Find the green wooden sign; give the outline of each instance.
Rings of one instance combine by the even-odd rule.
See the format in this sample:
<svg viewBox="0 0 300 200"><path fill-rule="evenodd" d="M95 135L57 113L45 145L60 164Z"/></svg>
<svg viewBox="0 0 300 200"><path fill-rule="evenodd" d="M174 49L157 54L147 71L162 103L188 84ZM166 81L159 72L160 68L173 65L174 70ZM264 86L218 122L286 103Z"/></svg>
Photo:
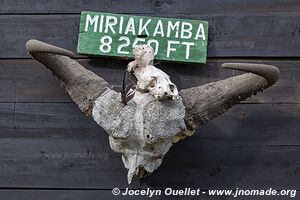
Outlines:
<svg viewBox="0 0 300 200"><path fill-rule="evenodd" d="M133 57L132 52L132 48L137 45L143 44L147 44L152 46L155 52L155 58L159 60L183 62L202 63L206 63L207 50L208 28L208 22L199 20L177 19L138 16L93 12L87 12L85 11L81 13L80 30L78 42L78 54L123 57Z"/></svg>

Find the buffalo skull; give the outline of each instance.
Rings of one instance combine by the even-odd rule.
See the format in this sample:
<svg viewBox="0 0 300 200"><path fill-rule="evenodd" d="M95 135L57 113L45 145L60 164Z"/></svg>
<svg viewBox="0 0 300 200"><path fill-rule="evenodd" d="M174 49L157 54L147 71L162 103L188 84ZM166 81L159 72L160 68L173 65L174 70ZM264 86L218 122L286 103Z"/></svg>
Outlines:
<svg viewBox="0 0 300 200"><path fill-rule="evenodd" d="M128 183L132 181L133 176L137 175L141 177L151 173L161 165L164 156L173 144L187 136L191 136L196 128L204 124L223 113L235 104L240 102L272 85L278 80L280 72L278 68L269 65L241 63L226 63L221 66L225 68L244 71L249 73L191 88L180 90L178 98L158 100L147 93L136 92L134 98L125 105L121 99L121 94L111 89L106 81L92 72L86 69L70 57L75 55L67 50L35 40L29 40L26 45L27 51L37 60L50 69L57 78L61 80L67 92L85 115L90 116L108 133L110 145L113 150L121 154L123 162L128 171Z"/></svg>

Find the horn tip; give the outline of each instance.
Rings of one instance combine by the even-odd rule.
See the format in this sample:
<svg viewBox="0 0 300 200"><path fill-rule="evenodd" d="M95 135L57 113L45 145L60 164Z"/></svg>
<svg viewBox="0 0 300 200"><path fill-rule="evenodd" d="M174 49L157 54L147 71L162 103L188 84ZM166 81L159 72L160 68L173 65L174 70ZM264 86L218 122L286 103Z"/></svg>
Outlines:
<svg viewBox="0 0 300 200"><path fill-rule="evenodd" d="M38 40L34 39L31 39L26 42L26 48L29 53L38 52L51 53L64 55L72 58L75 57L75 54L72 52L68 50L52 45L48 44Z"/></svg>
<svg viewBox="0 0 300 200"><path fill-rule="evenodd" d="M31 39L27 41L26 44L26 48L29 53L33 51L33 47L38 44L39 41L34 39Z"/></svg>
<svg viewBox="0 0 300 200"><path fill-rule="evenodd" d="M278 80L280 75L280 71L278 67L271 65L263 64L245 63L224 63L220 66L223 68L235 70L239 70L247 72L250 72L264 77L267 79L268 79L270 85L272 85Z"/></svg>

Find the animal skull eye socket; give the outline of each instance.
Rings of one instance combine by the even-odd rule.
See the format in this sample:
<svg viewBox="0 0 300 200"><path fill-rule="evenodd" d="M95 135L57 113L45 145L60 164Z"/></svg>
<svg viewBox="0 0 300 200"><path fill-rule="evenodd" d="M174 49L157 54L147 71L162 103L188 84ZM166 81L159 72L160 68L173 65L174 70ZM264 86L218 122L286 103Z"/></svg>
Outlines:
<svg viewBox="0 0 300 200"><path fill-rule="evenodd" d="M152 76L151 78L152 78L151 82L149 83L149 87L152 88L154 88L157 82L157 81L156 77Z"/></svg>
<svg viewBox="0 0 300 200"><path fill-rule="evenodd" d="M174 93L175 85L171 84L169 86L172 93L173 91Z"/></svg>

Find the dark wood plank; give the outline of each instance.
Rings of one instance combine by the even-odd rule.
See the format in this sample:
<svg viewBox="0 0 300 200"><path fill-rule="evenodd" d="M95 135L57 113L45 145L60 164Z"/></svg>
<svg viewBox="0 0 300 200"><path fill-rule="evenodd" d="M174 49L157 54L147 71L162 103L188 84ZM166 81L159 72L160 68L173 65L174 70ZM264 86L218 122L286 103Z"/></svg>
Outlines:
<svg viewBox="0 0 300 200"><path fill-rule="evenodd" d="M120 156L112 152L110 149L107 136L98 132L97 130L88 129L74 129L67 128L63 129L16 129L12 132L1 128L1 138L0 140L3 145L3 150L1 154L0 165L2 170L0 187L15 187L38 188L107 188L106 186L112 187L118 184L123 186L127 185L126 172L120 159Z"/></svg>
<svg viewBox="0 0 300 200"><path fill-rule="evenodd" d="M259 188L275 188L279 189L290 188L299 188L299 159L294 157L299 157L298 147L284 147L280 146L272 147L245 147L235 148L227 147L195 145L195 147L189 147L195 144L188 144L184 141L179 145L174 147L170 153L166 157L165 161L158 171L148 178L144 180L144 185L155 187L163 187L166 185L171 185L177 187L197 185L204 189L215 187L222 188L246 188L250 189Z"/></svg>
<svg viewBox="0 0 300 200"><path fill-rule="evenodd" d="M207 15L193 14L189 15L181 14L154 14L154 16L180 18L200 19L209 21L209 34L208 57L237 57L241 56L258 57L299 57L300 53L299 42L299 27L300 15L297 13L283 12L281 13L257 14L246 13L230 15L226 14L222 15L214 14ZM1 31L0 35L2 39L0 53L0 58L21 58L28 57L25 48L26 41L33 38L42 40L68 49L76 52L77 40L79 27L79 14L77 15L0 15L0 21Z"/></svg>
<svg viewBox="0 0 300 200"><path fill-rule="evenodd" d="M15 190L0 190L0 198L3 199L11 199L26 200L30 199L49 200L83 200L83 199L87 200L91 200L103 198L108 199L116 199L116 197L114 197L110 191L100 190L93 191L77 190L22 190L19 189Z"/></svg>
<svg viewBox="0 0 300 200"><path fill-rule="evenodd" d="M72 102L67 93L66 93L59 80L55 78L49 70L35 60L27 59L6 59L4 60L0 60L0 102ZM119 85L122 83L123 71L126 67L127 62L110 60L100 60L92 61L84 59L78 61L84 66L100 75L113 85L115 84Z"/></svg>
<svg viewBox="0 0 300 200"><path fill-rule="evenodd" d="M34 190L16 189L18 190L0 190L0 199L11 199L26 200L30 199L49 200L94 200L98 199L115 200L125 200L140 199L144 199L149 196L138 195L138 196L127 195L129 196L119 195L115 196L110 189L108 190L42 190L38 189ZM201 192L199 196L171 196L164 195L162 189L162 195L157 196L153 196L150 198L156 200L160 199L167 200L180 199L184 198L186 200L193 200L197 197L202 199L200 200L224 200L224 198L219 196L210 197L205 194L201 194ZM121 191L122 193L126 190L122 189Z"/></svg>
<svg viewBox="0 0 300 200"><path fill-rule="evenodd" d="M298 132L300 129L299 117L300 117L300 104L289 104L291 105L283 104L279 105L273 104L245 104L243 105L238 105L232 108L226 113L213 120L207 124L199 128L197 132L200 135L194 135L194 137L199 137L199 140L206 140L210 143L219 146L226 144L237 147L242 146L269 145L299 145L300 140L300 136Z"/></svg>
<svg viewBox="0 0 300 200"><path fill-rule="evenodd" d="M96 127L96 123L95 123L87 117L81 113L76 104L70 103L66 104L60 103L17 103L15 106L15 110L14 123L15 127L20 128L60 128L64 127L73 128L85 128ZM37 126L33 125L36 124Z"/></svg>
<svg viewBox="0 0 300 200"><path fill-rule="evenodd" d="M300 129L299 119L300 115L299 104L247 104L241 105L241 104L231 108L225 115L220 116L198 130L198 134L194 134L201 140L206 140L215 145L228 144L232 146L239 146L244 145L248 146L257 145L300 145L298 130ZM45 103L17 103L16 105L6 104L2 104L1 115L5 116L1 122L0 126L4 128L31 129L59 129L63 128L74 129L89 129L96 130L106 135L104 131L91 119L82 114L75 104Z"/></svg>
<svg viewBox="0 0 300 200"><path fill-rule="evenodd" d="M85 190L38 190L40 189L32 190L25 190L18 189L16 190L0 190L0 199L11 199L26 200L30 199L49 200L88 200L103 199L112 200L110 199L116 200L123 199L121 200L144 199L149 196L140 195L134 196L130 195L126 196L123 195L113 196L111 190L91 190L93 191ZM218 200L231 199L234 197L228 195L227 197L219 195L210 196L207 194L202 194L200 191L200 195L191 196L182 195L184 196L176 195L168 196L164 194L164 190L160 190L162 191L162 195L152 196L151 199L158 200L158 199L165 200L181 199L190 200L200 199L203 200ZM258 198L261 200L283 200L284 198L288 199L292 199L293 196L286 195L282 196L267 196L269 195L261 196L248 196L244 195L237 198L241 198L244 200L252 200ZM121 190L122 193L126 190ZM184 187L180 189L185 189Z"/></svg>
<svg viewBox="0 0 300 200"><path fill-rule="evenodd" d="M299 161L300 146L247 146L233 147L229 143L222 145L215 145L207 140L201 140L194 137L181 142L174 146L165 158L161 167L149 177L142 180L135 179L132 185L127 185L126 171L121 161L120 155L113 153L110 149L106 136L89 130L85 131L72 129L58 130L44 130L23 129L13 133L1 135L0 144L1 156L0 187L11 188L78 188L110 189L115 187L124 188L152 187L157 188L173 187L177 188L186 187L199 187L203 189L216 188L270 188L283 189L287 188L299 189Z"/></svg>
<svg viewBox="0 0 300 200"><path fill-rule="evenodd" d="M64 15L40 15L36 16L26 15L0 15L0 21L1 31L0 35L2 39L1 43L0 58L8 58L29 57L26 51L25 45L28 40L34 38L42 40L67 48L69 48L74 51L76 50L77 40L78 35L79 15L74 16Z"/></svg>
<svg viewBox="0 0 300 200"><path fill-rule="evenodd" d="M0 103L0 121L0 130L7 127L13 128L14 126L14 109L15 105L12 103Z"/></svg>
<svg viewBox="0 0 300 200"><path fill-rule="evenodd" d="M30 199L49 200L86 200L105 199L109 200L111 199L116 200L123 199L121 200L144 199L149 196L138 195L140 196L133 196L127 195L129 196L120 195L116 196L112 195L111 190L91 190L93 191L87 190L38 190L40 189L32 190L25 190L18 189L16 190L0 190L0 199L11 199L26 200ZM159 199L164 200L174 199L178 199L193 200L197 199L206 200L218 200L231 199L234 197L228 195L227 197L219 195L211 196L207 194L202 194L201 191L199 196L195 196L189 195L191 196L182 195L184 196L176 195L168 196L164 194L164 190L160 190L162 191L162 195L157 196L153 196L150 198L155 200ZM291 199L290 195L280 196L269 196L240 196L237 198L241 198L244 200L252 200L255 198L259 198L259 200L283 200L284 198ZM126 190L121 190L122 193ZM184 187L180 189L185 189Z"/></svg>
<svg viewBox="0 0 300 200"><path fill-rule="evenodd" d="M300 189L299 174L300 151L299 136L299 104L253 104L237 105L224 115L199 129L195 135L175 145L166 156L162 166L153 174L149 177L140 181L134 180L133 184L128 186L126 180L126 173L119 155L112 152L109 146L108 138L102 129L89 119L83 116L74 104L44 103L15 103L15 116L11 104L3 104L1 111L10 116L0 124L0 187L53 188L86 188L109 189L116 187L124 188L151 187L157 188L174 187L200 187L205 189L212 188L270 188L284 189L288 187L295 189Z"/></svg>
<svg viewBox="0 0 300 200"><path fill-rule="evenodd" d="M102 2L94 0L86 1L70 0L66 1L54 0L50 1L36 0L1 0L0 3L1 4L0 13L4 14L15 13L79 13L83 10L88 10L119 13L146 13L150 14L155 13L198 13L206 14L217 13L234 13L257 12L293 11L298 12L300 5L297 0L260 0L242 1L228 0L224 1L214 0L204 0L200 2L192 0L181 1L179 0L134 0L134 6L127 6L132 4L132 0L106 0Z"/></svg>
<svg viewBox="0 0 300 200"><path fill-rule="evenodd" d="M281 78L274 86L255 96L246 101L254 103L295 103L300 102L300 72L299 68L300 64L300 60L259 60L255 59L251 60L223 59L210 59L206 65L187 65L171 63L158 63L157 66L167 72L178 88L186 88L200 85L230 77L240 74L231 70L220 69L221 64L225 62L246 62L270 64L280 67L281 72ZM14 60L10 59L0 60L0 102L72 102L68 95L57 79L50 74L52 73L35 60L25 59ZM118 91L122 83L123 76L123 72L129 61L108 59L98 59L78 59L81 64L107 80Z"/></svg>
<svg viewBox="0 0 300 200"><path fill-rule="evenodd" d="M116 199L109 190L115 187L123 188L167 188L199 187L203 189L239 188L248 189L300 189L300 165L299 104L300 100L299 91L300 19L299 11L300 2L293 0L257 0L245 1L225 0L184 1L174 0L137 0L131 7L132 1L108 0L102 2L96 1L57 1L16 1L0 0L0 24L1 28L0 71L0 199ZM222 62L244 61L278 65L282 73L280 81L274 86L243 104L237 105L228 112L198 130L193 137L180 142L172 148L159 169L150 177L140 180L135 179L132 185L128 186L126 179L127 172L124 168L119 155L112 152L109 146L107 135L92 119L85 117L73 103L55 78L36 61L21 58L29 58L25 49L25 42L29 39L34 38L76 51L79 20L79 13L83 10L92 10L105 12L124 13L152 16L200 19L209 20L210 30L208 55L210 59L207 65L183 65L160 62L158 66L169 73L173 81L181 88L195 86L239 74L229 70L219 70ZM103 77L118 90L122 80L122 73L128 61L107 59L77 60ZM250 60L238 60L238 56ZM81 190L83 189L105 189L103 190ZM132 197L120 197L127 200ZM164 196L156 199L166 199Z"/></svg>

